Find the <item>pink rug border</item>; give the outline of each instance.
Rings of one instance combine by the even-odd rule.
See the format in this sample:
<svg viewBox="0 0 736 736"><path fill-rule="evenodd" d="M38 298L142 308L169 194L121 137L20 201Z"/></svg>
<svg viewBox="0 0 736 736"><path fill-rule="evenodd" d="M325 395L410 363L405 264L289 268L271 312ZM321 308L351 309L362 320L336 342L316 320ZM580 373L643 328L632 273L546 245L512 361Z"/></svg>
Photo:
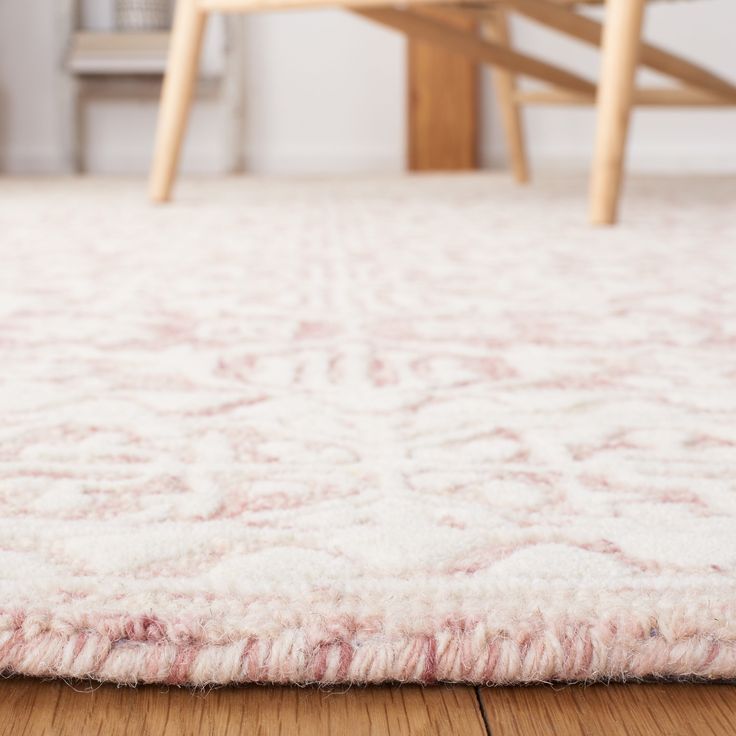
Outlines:
<svg viewBox="0 0 736 736"><path fill-rule="evenodd" d="M312 629L308 641L298 628L269 639L247 636L217 643L202 636L203 625L162 620L153 615L87 614L85 625L63 624L44 611L0 611L0 671L11 674L105 680L126 684L159 683L195 686L250 683L317 684L403 682L423 683L452 682L493 685L557 681L575 682L659 678L730 679L736 675L736 603L716 606L683 604L672 607L666 615L642 611L626 616L581 620L571 616L547 622L541 613L518 620L514 630L493 629L487 622L465 619L446 620L427 632L388 637L376 631L376 622L360 622L342 616Z"/></svg>

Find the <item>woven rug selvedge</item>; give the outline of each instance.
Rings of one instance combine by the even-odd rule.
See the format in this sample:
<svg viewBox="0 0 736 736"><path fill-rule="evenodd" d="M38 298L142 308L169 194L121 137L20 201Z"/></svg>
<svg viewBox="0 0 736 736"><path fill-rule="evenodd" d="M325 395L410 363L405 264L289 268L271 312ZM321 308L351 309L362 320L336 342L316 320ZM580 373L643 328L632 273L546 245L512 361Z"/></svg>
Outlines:
<svg viewBox="0 0 736 736"><path fill-rule="evenodd" d="M504 177L458 177L188 183L171 207L150 208L137 181L3 182L0 193L0 670L34 675L95 678L130 683L462 681L484 683L677 676L736 677L736 181L634 182L623 225L610 231L586 226L582 181L544 181L522 192Z"/></svg>

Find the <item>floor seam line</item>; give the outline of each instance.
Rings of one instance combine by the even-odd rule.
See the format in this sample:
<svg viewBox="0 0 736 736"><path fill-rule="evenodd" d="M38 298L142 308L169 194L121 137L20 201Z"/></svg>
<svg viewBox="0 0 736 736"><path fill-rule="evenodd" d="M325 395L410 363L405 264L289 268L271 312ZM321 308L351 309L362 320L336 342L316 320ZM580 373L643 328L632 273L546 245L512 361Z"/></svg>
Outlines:
<svg viewBox="0 0 736 736"><path fill-rule="evenodd" d="M476 686L475 691L476 697L480 712L486 732L487 736L493 736L489 717L481 696L480 687Z"/></svg>

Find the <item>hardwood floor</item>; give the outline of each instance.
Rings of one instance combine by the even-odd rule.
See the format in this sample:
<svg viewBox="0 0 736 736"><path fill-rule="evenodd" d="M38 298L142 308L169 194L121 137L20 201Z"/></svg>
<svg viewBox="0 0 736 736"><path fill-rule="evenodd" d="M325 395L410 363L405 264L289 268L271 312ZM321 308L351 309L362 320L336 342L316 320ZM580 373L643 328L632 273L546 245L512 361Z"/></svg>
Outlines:
<svg viewBox="0 0 736 736"><path fill-rule="evenodd" d="M209 692L151 686L134 689L104 685L15 678L0 682L0 736L257 736L408 736L628 736L732 736L736 731L736 685L659 684L561 687L480 688L441 685L425 688L415 686L330 689L255 686L216 689Z"/></svg>
<svg viewBox="0 0 736 736"><path fill-rule="evenodd" d="M637 736L734 736L736 732L736 685L698 684L630 684L624 685L562 687L534 687L482 689L479 695L495 736Z"/></svg>
<svg viewBox="0 0 736 736"><path fill-rule="evenodd" d="M378 687L322 690L315 688L267 687L220 688L206 693L184 689L149 686L135 689L103 685L76 684L74 689L62 682L40 682L29 679L14 679L0 683L0 735L5 736L171 736L226 736L245 734L263 736L287 736L291 734L352 736L441 734L449 736L485 736L486 732L475 690L470 687Z"/></svg>

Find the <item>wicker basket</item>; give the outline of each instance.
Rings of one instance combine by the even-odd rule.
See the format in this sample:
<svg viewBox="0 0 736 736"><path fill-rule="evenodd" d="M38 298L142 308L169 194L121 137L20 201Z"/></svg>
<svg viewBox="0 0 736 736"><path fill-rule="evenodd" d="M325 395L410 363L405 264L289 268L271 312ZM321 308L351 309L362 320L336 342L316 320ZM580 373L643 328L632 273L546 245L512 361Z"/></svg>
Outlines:
<svg viewBox="0 0 736 736"><path fill-rule="evenodd" d="M171 19L171 0L116 0L116 26L118 30L129 31L161 30L169 27Z"/></svg>

